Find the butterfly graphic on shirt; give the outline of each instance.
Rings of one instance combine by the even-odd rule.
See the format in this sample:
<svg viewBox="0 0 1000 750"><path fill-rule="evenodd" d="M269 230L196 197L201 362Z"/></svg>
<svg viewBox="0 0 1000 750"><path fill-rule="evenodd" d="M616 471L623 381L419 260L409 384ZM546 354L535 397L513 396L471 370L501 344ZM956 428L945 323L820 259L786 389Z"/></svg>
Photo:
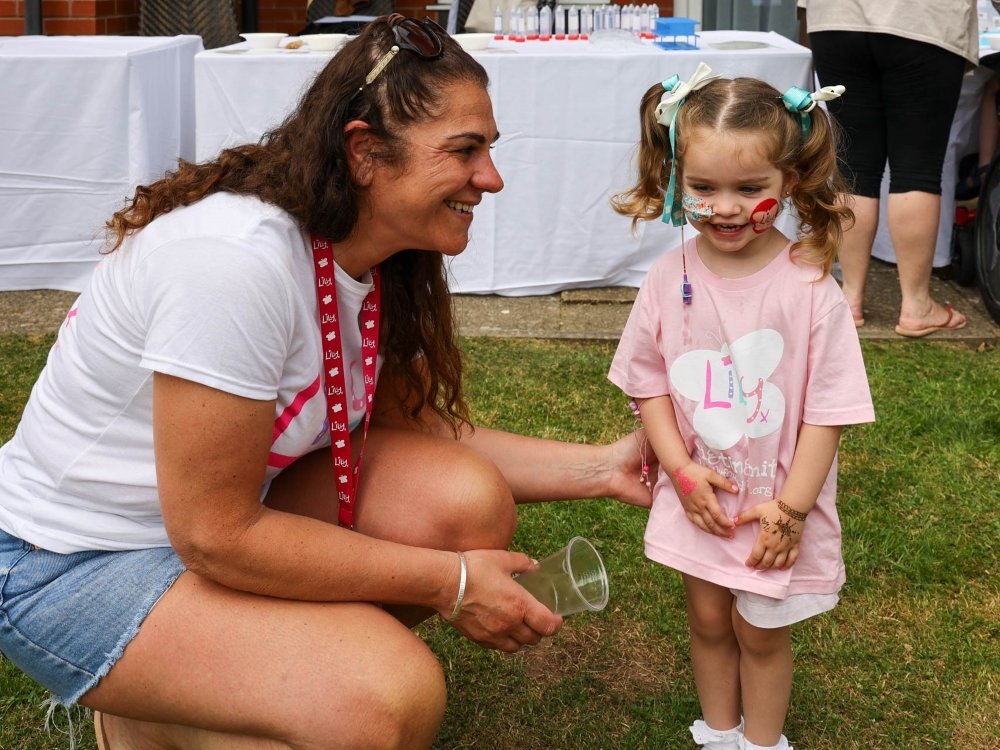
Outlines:
<svg viewBox="0 0 1000 750"><path fill-rule="evenodd" d="M781 427L785 410L785 399L780 389L768 379L778 366L784 349L782 336L774 329L759 329L741 337L731 344L724 343L719 350L699 349L687 352L676 359L670 368L669 375L673 387L684 397L695 403L692 421L695 431L708 446L721 450L729 449L744 437L757 438L771 434Z"/></svg>

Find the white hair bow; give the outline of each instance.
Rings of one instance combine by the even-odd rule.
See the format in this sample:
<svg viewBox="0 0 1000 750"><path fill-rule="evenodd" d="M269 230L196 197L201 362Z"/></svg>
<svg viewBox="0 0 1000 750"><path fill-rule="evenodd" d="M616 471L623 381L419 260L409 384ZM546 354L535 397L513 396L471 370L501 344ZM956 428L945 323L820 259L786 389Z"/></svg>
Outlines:
<svg viewBox="0 0 1000 750"><path fill-rule="evenodd" d="M800 113L806 113L811 112L819 101L831 101L840 97L846 90L844 85L825 86L812 93L797 87L790 88L784 97L787 108L791 111L796 111Z"/></svg>
<svg viewBox="0 0 1000 750"><path fill-rule="evenodd" d="M705 63L701 62L687 82L681 82L678 75L674 75L670 78L663 81L661 85L665 90L655 112L656 119L659 124L669 128L678 109L685 99L690 93L703 87L720 76L711 74L711 70Z"/></svg>
<svg viewBox="0 0 1000 750"><path fill-rule="evenodd" d="M843 84L823 87L813 93L799 87L790 87L784 94L782 98L785 106L788 111L799 115L804 139L808 139L811 128L811 112L819 101L831 101L840 97L846 90Z"/></svg>

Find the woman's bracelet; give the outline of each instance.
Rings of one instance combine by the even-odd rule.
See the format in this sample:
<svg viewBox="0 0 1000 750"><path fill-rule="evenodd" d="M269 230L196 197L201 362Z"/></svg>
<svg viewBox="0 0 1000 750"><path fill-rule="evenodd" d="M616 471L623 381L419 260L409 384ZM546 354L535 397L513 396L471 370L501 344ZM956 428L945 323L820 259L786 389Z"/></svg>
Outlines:
<svg viewBox="0 0 1000 750"><path fill-rule="evenodd" d="M463 552L458 552L460 563L460 578L458 591L455 604L450 616L446 620L446 622L452 622L457 618L461 611L464 600L467 582L468 568L466 557Z"/></svg>
<svg viewBox="0 0 1000 750"><path fill-rule="evenodd" d="M799 511L789 506L781 500L776 498L776 505L780 511L794 520L804 522L808 514L805 512Z"/></svg>

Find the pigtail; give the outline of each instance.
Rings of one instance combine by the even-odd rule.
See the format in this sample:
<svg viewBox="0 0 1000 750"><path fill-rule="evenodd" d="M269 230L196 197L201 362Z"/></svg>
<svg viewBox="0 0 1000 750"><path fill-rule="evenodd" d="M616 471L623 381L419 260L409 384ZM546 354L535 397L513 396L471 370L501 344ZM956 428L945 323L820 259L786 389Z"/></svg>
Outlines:
<svg viewBox="0 0 1000 750"><path fill-rule="evenodd" d="M664 92L663 86L658 82L644 94L639 109L641 134L636 156L638 180L632 188L612 196L610 200L612 208L618 213L632 218L632 230L635 234L639 221L656 219L661 216L665 200L664 187L668 182L672 157L669 140L669 130L657 121L655 112Z"/></svg>
<svg viewBox="0 0 1000 750"><path fill-rule="evenodd" d="M844 231L854 224L854 212L839 200L839 195L849 191L837 164L837 142L838 132L825 111L817 107L810 114L812 122L808 138L803 142L795 170L799 178L791 193L792 203L800 219L798 238L794 249L803 259L822 267L824 277L829 274L840 247Z"/></svg>

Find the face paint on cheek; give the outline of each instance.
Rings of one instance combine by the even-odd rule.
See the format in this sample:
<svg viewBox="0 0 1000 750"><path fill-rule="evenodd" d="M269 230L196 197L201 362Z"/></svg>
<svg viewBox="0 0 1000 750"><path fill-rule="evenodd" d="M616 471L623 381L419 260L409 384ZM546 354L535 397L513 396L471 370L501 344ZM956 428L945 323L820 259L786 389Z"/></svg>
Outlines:
<svg viewBox="0 0 1000 750"><path fill-rule="evenodd" d="M682 195L682 209L692 221L704 221L710 218L713 214L713 206L704 198L693 196L685 192Z"/></svg>
<svg viewBox="0 0 1000 750"><path fill-rule="evenodd" d="M760 234L772 227L779 211L779 204L777 200L773 198L767 198L759 203L752 211L750 217L752 225L753 233Z"/></svg>

